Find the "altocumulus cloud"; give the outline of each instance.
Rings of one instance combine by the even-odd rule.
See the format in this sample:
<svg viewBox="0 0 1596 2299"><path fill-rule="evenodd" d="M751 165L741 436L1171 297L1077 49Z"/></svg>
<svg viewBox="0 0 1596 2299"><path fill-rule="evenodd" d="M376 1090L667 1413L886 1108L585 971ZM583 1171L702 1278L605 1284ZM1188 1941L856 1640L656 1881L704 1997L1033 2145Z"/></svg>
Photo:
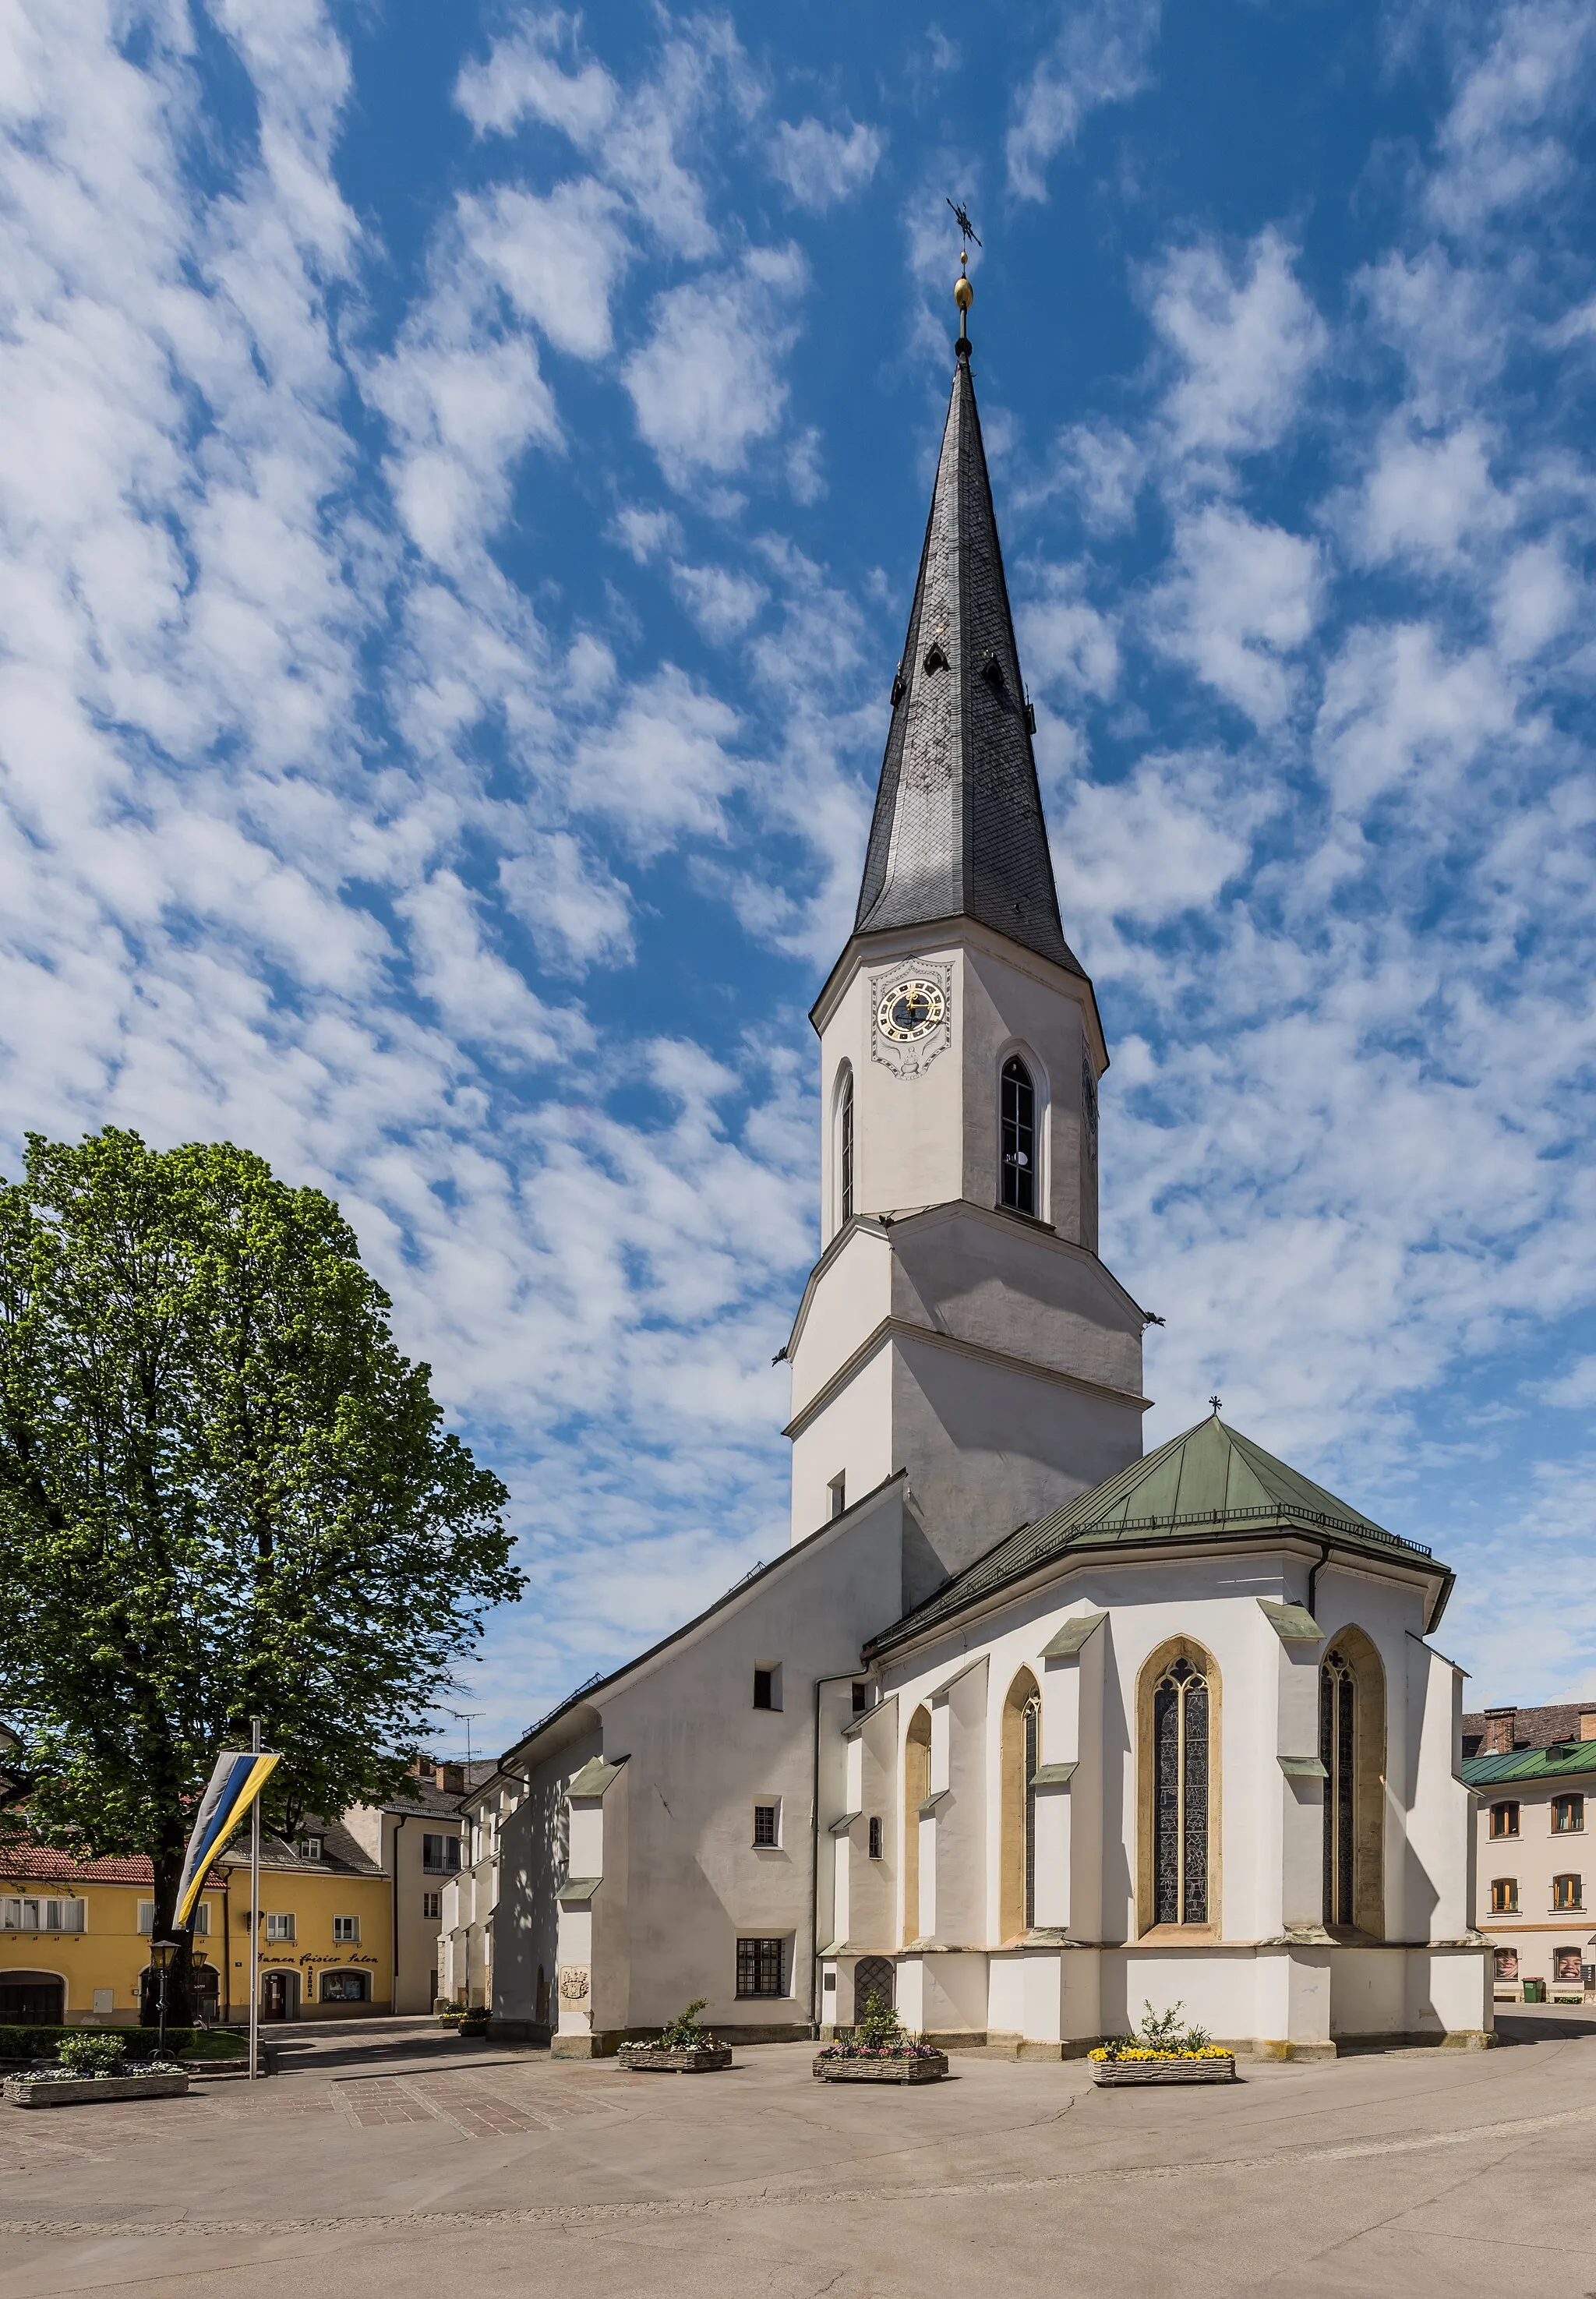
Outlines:
<svg viewBox="0 0 1596 2299"><path fill-rule="evenodd" d="M804 1007L847 929L949 361L944 176L986 223L977 352L1070 935L1099 982L1115 1056L1103 1105L1110 1261L1168 1322L1151 1354L1154 1436L1191 1419L1217 1381L1234 1417L1464 1568L1452 1645L1508 1697L1589 1687L1596 1609L1565 1598L1553 1633L1520 1590L1567 1587L1592 1521L1592 792L1588 447L1574 416L1596 336L1579 122L1591 94L1585 15L1534 0L1455 11L1437 46L1333 83L1322 26L1300 24L1270 64L1269 100L1302 126L1260 171L1180 157L1177 33L1138 1L1047 11L1025 36L997 9L919 45L863 22L844 61L762 12L453 11L424 60L387 27L307 1L59 9L16 0L1 75L0 1025L10 1136L119 1121L161 1141L228 1133L339 1195L451 1409L510 1480L535 1589L470 1680L497 1732L685 1614L785 1539L777 1348L813 1243L814 1107ZM1216 103L1253 84L1244 12L1210 29ZM1300 170L1332 85L1353 174L1322 183ZM1372 167L1395 84L1425 123L1406 168ZM1059 285L1112 325L1060 330Z"/></svg>

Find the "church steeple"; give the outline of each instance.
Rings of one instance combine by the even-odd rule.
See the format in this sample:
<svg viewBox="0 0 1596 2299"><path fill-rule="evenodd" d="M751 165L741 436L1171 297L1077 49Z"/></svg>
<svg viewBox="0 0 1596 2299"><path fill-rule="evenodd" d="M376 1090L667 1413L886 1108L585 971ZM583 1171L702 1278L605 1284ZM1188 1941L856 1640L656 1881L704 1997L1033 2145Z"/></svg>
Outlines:
<svg viewBox="0 0 1596 2299"><path fill-rule="evenodd" d="M1025 696L970 366L970 341L961 333L936 477L871 827L855 925L859 934L967 917L1078 975L1084 971L1064 939L1032 746L1033 719Z"/></svg>

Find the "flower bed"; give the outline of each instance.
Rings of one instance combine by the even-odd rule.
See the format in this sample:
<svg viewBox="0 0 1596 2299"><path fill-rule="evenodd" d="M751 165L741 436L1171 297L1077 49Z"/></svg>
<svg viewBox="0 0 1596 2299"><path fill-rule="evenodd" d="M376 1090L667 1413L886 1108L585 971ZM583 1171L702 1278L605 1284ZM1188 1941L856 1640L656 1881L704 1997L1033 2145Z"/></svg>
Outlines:
<svg viewBox="0 0 1596 2299"><path fill-rule="evenodd" d="M1090 2052L1094 2083L1103 2087L1168 2082L1232 2082L1236 2079L1234 2053L1212 2043L1201 2029L1182 2027L1179 2017L1182 2007L1178 2003L1169 2012L1158 2015L1147 2003L1139 2034L1123 2036Z"/></svg>
<svg viewBox="0 0 1596 2299"><path fill-rule="evenodd" d="M871 1996L852 2038L823 2047L812 2062L813 2076L824 2080L912 2083L936 2080L948 2074L947 2054L905 2031L895 2012L877 1996Z"/></svg>
<svg viewBox="0 0 1596 2299"><path fill-rule="evenodd" d="M698 2018L708 1999L697 1999L662 2029L657 2038L643 2038L621 2045L618 2054L619 2064L627 2070L686 2073L717 2071L732 2066L732 2052L702 2026Z"/></svg>
<svg viewBox="0 0 1596 2299"><path fill-rule="evenodd" d="M103 2073L87 2073L58 2067L40 2069L6 2079L5 2095L13 2106L34 2109L104 2102L181 2096L188 2090L188 2077L181 2069L165 2062L122 2068Z"/></svg>

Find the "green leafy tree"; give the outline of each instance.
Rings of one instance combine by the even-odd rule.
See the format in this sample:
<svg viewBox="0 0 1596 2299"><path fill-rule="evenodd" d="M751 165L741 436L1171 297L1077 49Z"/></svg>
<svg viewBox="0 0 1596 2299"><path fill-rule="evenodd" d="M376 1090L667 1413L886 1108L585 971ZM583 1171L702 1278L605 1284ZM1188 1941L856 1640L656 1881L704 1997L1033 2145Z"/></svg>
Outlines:
<svg viewBox="0 0 1596 2299"><path fill-rule="evenodd" d="M29 1824L46 1839L91 1856L145 1852L154 1863L156 1930L169 1930L193 1804L221 1747L247 1747L252 1717L283 1758L268 1792L269 1819L280 1829L392 1791L425 1733L430 1702L479 1633L486 1608L520 1592L503 1518L506 1490L443 1425L426 1365L410 1363L393 1344L387 1297L361 1265L355 1237L328 1197L278 1181L262 1158L225 1143L153 1151L134 1133L108 1129L71 1146L29 1135L24 1181L0 1183L0 1534L6 1579L0 1614L0 1702L16 1735L4 1770L28 1780ZM170 1978L169 2019L185 2025L193 2007L187 1941Z"/></svg>

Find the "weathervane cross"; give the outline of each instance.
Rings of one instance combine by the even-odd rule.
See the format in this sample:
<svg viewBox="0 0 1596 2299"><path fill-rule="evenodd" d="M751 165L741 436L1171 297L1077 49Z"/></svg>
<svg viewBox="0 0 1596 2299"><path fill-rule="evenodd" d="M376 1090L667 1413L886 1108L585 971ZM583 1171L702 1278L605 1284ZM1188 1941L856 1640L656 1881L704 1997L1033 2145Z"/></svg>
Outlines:
<svg viewBox="0 0 1596 2299"><path fill-rule="evenodd" d="M1216 1394L1210 1396L1209 1401L1216 1415L1218 1415L1223 1402L1222 1398Z"/></svg>
<svg viewBox="0 0 1596 2299"><path fill-rule="evenodd" d="M975 230L965 204L962 201L955 202L950 197L946 203L954 215L963 240L968 244L973 242L978 248L983 244Z"/></svg>

